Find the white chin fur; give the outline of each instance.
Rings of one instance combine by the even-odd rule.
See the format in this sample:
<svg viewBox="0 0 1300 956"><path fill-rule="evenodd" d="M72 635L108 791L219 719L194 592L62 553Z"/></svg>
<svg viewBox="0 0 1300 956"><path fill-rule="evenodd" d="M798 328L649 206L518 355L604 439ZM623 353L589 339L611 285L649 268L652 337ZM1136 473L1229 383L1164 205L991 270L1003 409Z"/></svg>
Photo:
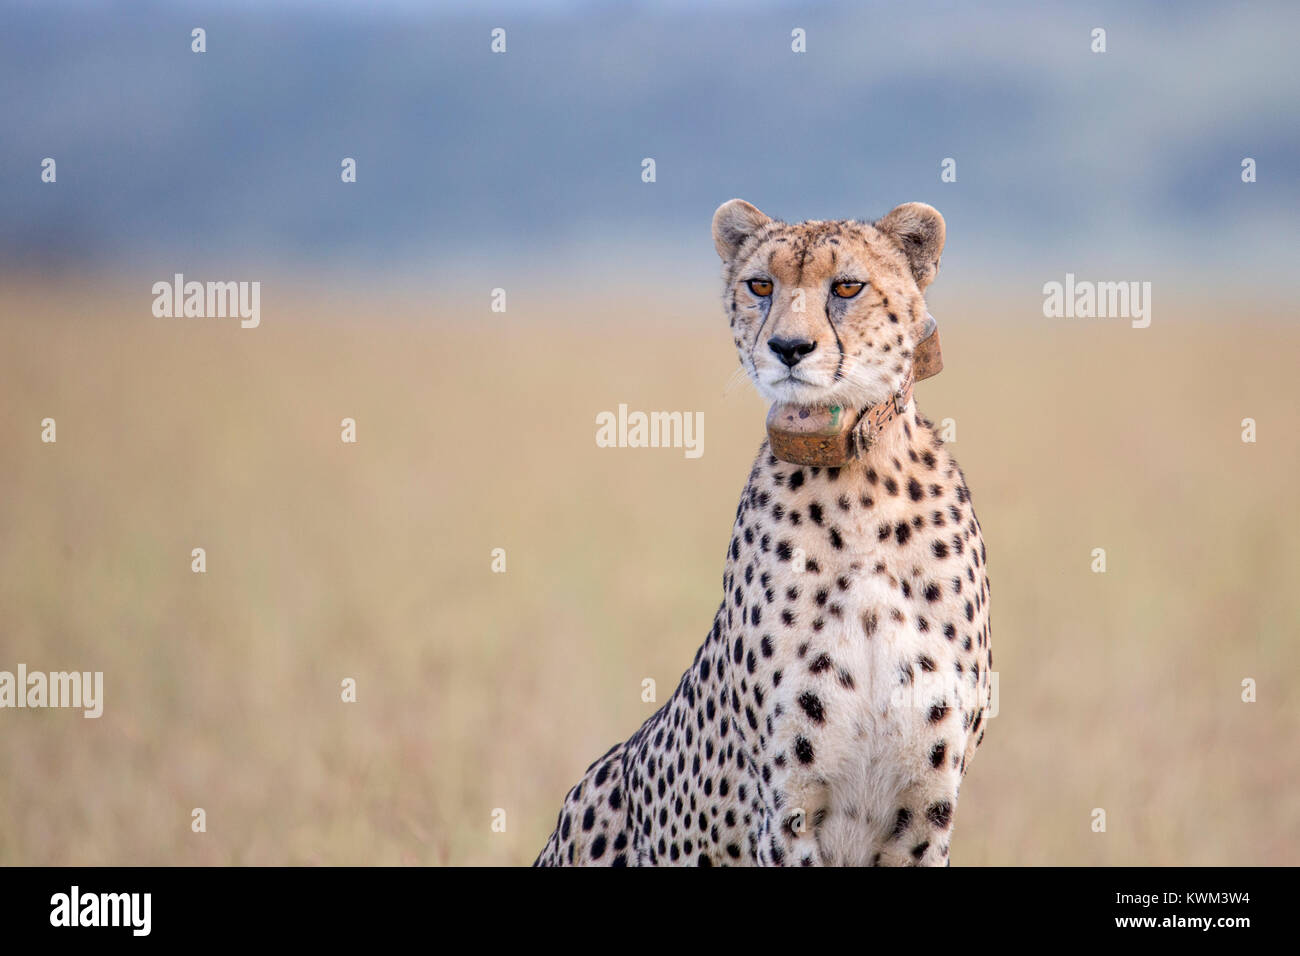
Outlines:
<svg viewBox="0 0 1300 956"><path fill-rule="evenodd" d="M750 375L759 393L769 402L810 406L825 406L864 407L886 400L892 393L887 383L881 382L865 388L855 382L850 382L843 379L828 385L791 381L779 373L761 370L757 375Z"/></svg>

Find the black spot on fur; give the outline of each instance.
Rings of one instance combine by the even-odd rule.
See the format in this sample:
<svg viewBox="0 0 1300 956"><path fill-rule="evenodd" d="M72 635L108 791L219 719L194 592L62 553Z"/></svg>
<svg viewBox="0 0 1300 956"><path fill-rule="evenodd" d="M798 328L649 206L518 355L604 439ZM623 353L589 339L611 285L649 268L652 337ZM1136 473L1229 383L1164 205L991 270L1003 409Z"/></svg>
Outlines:
<svg viewBox="0 0 1300 956"><path fill-rule="evenodd" d="M933 768L938 769L942 766L946 753L946 743L943 741L938 741L932 748L930 755L930 762Z"/></svg>
<svg viewBox="0 0 1300 956"><path fill-rule="evenodd" d="M809 691L805 691L798 699L799 704L810 719L819 724L824 722L825 717L823 705L821 701L816 695Z"/></svg>
<svg viewBox="0 0 1300 956"><path fill-rule="evenodd" d="M947 828L951 821L952 809L950 802L946 801L942 801L934 804L927 808L926 815L930 822L941 829Z"/></svg>
<svg viewBox="0 0 1300 956"><path fill-rule="evenodd" d="M905 808L900 808L897 812L895 823L891 834L891 838L896 838L902 835L906 831L910 824L912 815L910 811Z"/></svg>

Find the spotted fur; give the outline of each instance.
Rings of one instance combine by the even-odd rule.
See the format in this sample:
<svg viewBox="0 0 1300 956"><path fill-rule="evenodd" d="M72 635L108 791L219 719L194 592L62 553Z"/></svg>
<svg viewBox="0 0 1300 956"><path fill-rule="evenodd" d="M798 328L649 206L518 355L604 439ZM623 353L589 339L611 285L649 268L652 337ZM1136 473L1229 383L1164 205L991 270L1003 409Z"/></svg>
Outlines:
<svg viewBox="0 0 1300 956"><path fill-rule="evenodd" d="M633 736L598 759L569 793L537 865L946 865L962 777L984 735L991 663L986 552L963 473L913 402L862 459L840 468L801 467L775 459L763 443L738 506L723 577L723 600L707 637L669 700ZM928 206L907 203L874 224L854 221L782 223L735 199L714 214L714 239L724 265L724 303L742 364L763 394L773 400L861 407L888 399L903 384L925 315L923 291L936 275L945 234L942 217ZM862 282L862 291L847 299L831 291L847 279ZM801 357L792 365L781 358L783 343L797 343Z"/></svg>

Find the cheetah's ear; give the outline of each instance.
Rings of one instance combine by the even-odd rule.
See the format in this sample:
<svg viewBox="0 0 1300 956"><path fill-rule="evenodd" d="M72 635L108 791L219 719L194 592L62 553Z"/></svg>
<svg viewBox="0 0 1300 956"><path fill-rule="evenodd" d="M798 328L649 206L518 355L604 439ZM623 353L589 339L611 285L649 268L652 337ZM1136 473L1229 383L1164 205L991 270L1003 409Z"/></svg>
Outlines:
<svg viewBox="0 0 1300 956"><path fill-rule="evenodd" d="M770 221L770 218L748 202L740 199L733 199L719 206L715 212L712 223L712 233L717 251L724 263L731 261L746 238Z"/></svg>
<svg viewBox="0 0 1300 956"><path fill-rule="evenodd" d="M946 236L945 220L937 210L926 204L913 202L900 205L875 224L877 229L895 239L900 245L907 259L918 287L922 291L933 281L937 274Z"/></svg>

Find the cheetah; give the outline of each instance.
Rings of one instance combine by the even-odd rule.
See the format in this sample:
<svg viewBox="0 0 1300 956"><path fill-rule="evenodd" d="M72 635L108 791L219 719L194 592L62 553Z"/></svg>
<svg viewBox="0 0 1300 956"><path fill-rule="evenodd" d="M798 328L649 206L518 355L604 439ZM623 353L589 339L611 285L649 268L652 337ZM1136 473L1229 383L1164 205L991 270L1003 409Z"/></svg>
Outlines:
<svg viewBox="0 0 1300 956"><path fill-rule="evenodd" d="M947 865L960 784L984 735L992 666L986 550L964 475L911 397L913 353L930 323L923 296L938 270L946 233L943 217L928 204L905 203L874 223L854 220L783 223L739 199L722 204L713 217L713 239L723 263L724 304L741 364L762 395L775 403L897 412L854 457L836 466L806 466L779 459L768 440L760 447L737 509L723 576L723 599L707 637L668 701L631 736L593 763L565 799L555 829L534 865Z"/></svg>

